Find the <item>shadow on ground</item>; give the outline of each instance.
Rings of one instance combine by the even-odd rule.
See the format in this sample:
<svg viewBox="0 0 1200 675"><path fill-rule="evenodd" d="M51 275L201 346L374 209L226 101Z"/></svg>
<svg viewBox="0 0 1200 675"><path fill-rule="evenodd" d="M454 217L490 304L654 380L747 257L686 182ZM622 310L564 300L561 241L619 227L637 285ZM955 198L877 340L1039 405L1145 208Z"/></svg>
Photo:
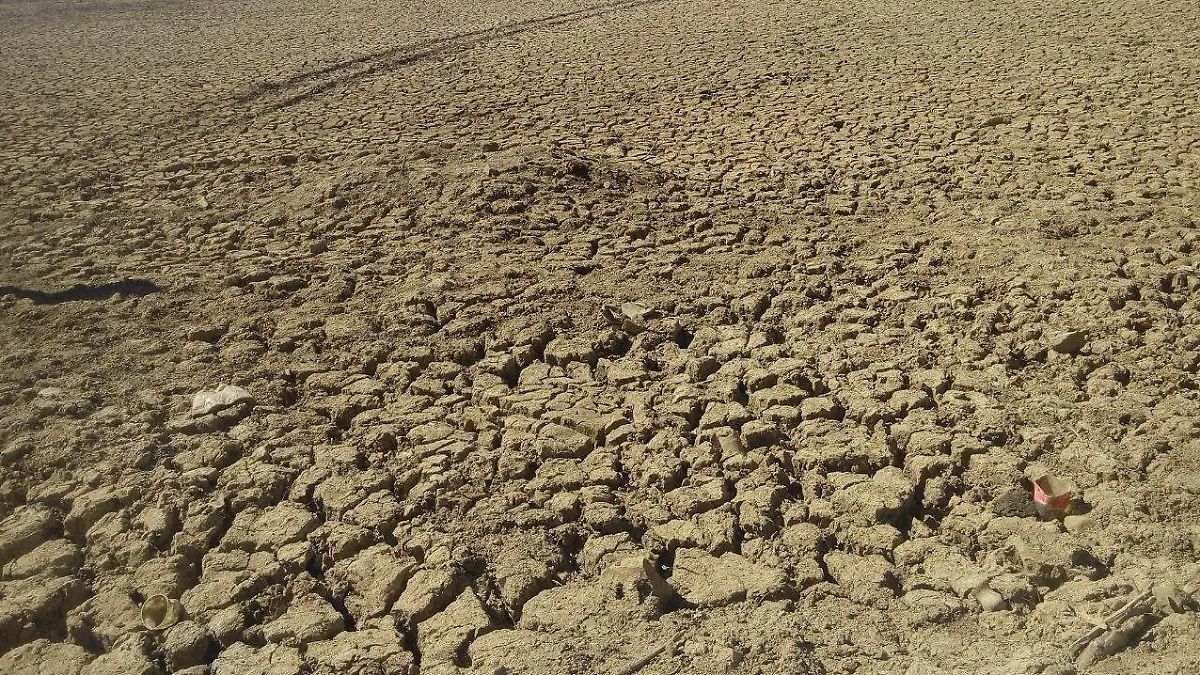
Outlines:
<svg viewBox="0 0 1200 675"><path fill-rule="evenodd" d="M22 299L32 300L36 304L56 304L73 301L89 301L102 300L118 295L129 297L146 295L159 292L163 289L156 284L147 280L129 279L97 285L78 284L66 290L49 292L12 286L0 286L0 295L7 295Z"/></svg>

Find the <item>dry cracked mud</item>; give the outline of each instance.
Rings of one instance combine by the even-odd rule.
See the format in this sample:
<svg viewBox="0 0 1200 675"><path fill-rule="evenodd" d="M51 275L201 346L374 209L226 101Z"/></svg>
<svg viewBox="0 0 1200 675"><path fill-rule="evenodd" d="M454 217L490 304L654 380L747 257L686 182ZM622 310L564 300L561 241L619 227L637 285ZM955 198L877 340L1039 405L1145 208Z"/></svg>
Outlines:
<svg viewBox="0 0 1200 675"><path fill-rule="evenodd" d="M422 675L461 673L1193 673L1200 669L1200 394L1200 51L1200 14L1185 0L635 1L33 1L0 3L0 555L0 671L7 674ZM1154 606L1124 648L1089 665L1070 648L1114 610L1150 590ZM1049 470L1074 488L1071 518L1044 522L1034 512L1030 480Z"/></svg>

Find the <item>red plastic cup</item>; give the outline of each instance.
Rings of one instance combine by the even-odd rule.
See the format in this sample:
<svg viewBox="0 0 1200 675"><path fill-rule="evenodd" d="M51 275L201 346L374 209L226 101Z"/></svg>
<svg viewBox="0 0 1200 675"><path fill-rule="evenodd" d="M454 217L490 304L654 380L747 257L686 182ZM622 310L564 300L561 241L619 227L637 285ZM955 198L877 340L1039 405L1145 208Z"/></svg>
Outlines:
<svg viewBox="0 0 1200 675"><path fill-rule="evenodd" d="M1051 475L1047 474L1033 481L1033 497L1038 514L1045 519L1050 520L1063 518L1068 512L1072 497L1072 491L1066 482Z"/></svg>

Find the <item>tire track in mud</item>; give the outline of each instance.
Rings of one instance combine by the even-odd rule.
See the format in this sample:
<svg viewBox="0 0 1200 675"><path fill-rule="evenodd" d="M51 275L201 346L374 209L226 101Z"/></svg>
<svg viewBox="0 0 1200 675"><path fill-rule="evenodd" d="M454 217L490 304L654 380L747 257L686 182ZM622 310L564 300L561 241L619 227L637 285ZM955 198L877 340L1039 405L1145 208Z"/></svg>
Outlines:
<svg viewBox="0 0 1200 675"><path fill-rule="evenodd" d="M218 126L233 126L300 103L338 88L352 85L372 76L384 74L426 59L438 57L457 49L464 49L487 42L514 36L533 30L550 28L585 21L611 13L660 3L664 0L626 0L603 4L537 18L505 23L489 28L399 46L366 54L295 75L282 81L264 83L233 99L224 112L215 116ZM164 131L175 129L185 122L200 123L204 118L203 112L173 119L159 128Z"/></svg>

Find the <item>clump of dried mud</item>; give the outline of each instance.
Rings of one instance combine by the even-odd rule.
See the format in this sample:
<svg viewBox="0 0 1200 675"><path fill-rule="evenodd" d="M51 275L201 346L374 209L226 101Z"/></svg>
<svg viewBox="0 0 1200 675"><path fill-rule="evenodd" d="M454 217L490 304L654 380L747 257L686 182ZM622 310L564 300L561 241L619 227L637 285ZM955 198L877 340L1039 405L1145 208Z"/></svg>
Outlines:
<svg viewBox="0 0 1200 675"><path fill-rule="evenodd" d="M0 672L25 674L860 673L1196 672L1200 488L1200 270L1197 266L1200 111L1194 13L1186 3L684 2L399 4L30 2L2 6L0 258ZM1071 645L1147 590L1147 612L1129 644L1091 665ZM1029 481L1048 470L1074 488L1071 518L1039 520Z"/></svg>

